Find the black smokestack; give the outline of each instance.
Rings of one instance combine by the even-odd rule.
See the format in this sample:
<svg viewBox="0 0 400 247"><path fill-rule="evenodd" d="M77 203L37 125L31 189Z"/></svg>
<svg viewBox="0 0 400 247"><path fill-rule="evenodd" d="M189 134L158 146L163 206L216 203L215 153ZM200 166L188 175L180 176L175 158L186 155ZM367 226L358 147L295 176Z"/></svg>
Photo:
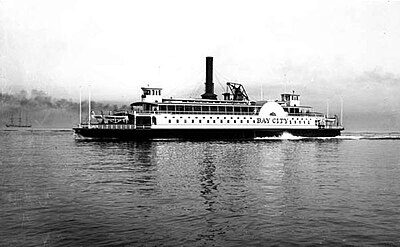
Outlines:
<svg viewBox="0 0 400 247"><path fill-rule="evenodd" d="M213 57L206 57L206 77L205 88L205 92L202 96L201 94L202 99L204 99L217 100L217 96L214 92L213 73Z"/></svg>

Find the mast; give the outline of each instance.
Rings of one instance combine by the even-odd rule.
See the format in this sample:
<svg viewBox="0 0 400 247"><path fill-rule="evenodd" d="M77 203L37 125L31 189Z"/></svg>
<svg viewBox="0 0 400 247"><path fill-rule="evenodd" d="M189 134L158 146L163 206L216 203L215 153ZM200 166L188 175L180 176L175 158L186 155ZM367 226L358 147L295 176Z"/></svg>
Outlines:
<svg viewBox="0 0 400 247"><path fill-rule="evenodd" d="M343 126L343 99L341 96L340 100L341 98L341 102L340 117L340 125Z"/></svg>
<svg viewBox="0 0 400 247"><path fill-rule="evenodd" d="M82 116L81 118L82 114L82 97L81 92L81 88L80 86L79 95L79 127L81 126L81 122Z"/></svg>
<svg viewBox="0 0 400 247"><path fill-rule="evenodd" d="M22 112L20 109L19 122L19 126L23 125L22 124Z"/></svg>
<svg viewBox="0 0 400 247"><path fill-rule="evenodd" d="M89 114L88 124L88 128L90 128L91 113L91 95L90 84L89 86L89 104L88 108Z"/></svg>
<svg viewBox="0 0 400 247"><path fill-rule="evenodd" d="M329 118L329 102L327 99L327 101L326 105L327 103L326 108L327 106L326 113L326 117Z"/></svg>

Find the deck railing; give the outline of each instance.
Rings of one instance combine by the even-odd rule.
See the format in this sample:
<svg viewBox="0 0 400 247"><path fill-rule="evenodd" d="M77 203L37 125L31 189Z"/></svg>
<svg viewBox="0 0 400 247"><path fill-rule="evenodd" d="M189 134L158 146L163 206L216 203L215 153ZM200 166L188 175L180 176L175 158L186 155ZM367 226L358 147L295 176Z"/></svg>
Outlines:
<svg viewBox="0 0 400 247"><path fill-rule="evenodd" d="M123 130L128 129L134 129L138 127L133 124L89 124L82 124L79 126L83 128L98 129L119 129Z"/></svg>

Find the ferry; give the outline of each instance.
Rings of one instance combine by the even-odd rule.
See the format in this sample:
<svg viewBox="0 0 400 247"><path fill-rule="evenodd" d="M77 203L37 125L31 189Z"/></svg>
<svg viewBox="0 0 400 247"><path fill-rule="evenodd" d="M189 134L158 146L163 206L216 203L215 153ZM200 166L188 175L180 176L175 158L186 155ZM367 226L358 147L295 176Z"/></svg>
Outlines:
<svg viewBox="0 0 400 247"><path fill-rule="evenodd" d="M198 98L187 99L181 98L164 98L162 94L162 88L154 87L142 87L141 101L132 103L129 110L111 112L107 114L97 114L89 109L89 120L85 123L81 123L73 129L77 137L90 138L138 140L175 139L228 140L226 139L241 140L280 136L286 132L294 136L309 137L330 137L339 136L344 128L342 124L342 110L340 116L331 116L313 111L312 107L300 105L300 95L294 92L288 93L282 93L279 100L251 101L245 89L240 83L226 82L227 88L220 100L214 92L213 73L213 57L206 57L206 71L205 92Z"/></svg>

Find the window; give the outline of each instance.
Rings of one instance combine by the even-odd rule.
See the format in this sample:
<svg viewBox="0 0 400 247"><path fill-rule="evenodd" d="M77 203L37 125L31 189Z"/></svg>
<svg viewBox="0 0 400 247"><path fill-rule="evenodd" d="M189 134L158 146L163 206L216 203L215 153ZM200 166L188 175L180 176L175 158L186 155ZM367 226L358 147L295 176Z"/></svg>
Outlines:
<svg viewBox="0 0 400 247"><path fill-rule="evenodd" d="M168 112L174 112L175 110L175 106L173 105L168 105L167 109L168 107Z"/></svg>
<svg viewBox="0 0 400 247"><path fill-rule="evenodd" d="M192 112L193 111L193 107L191 106L185 106L185 112Z"/></svg>
<svg viewBox="0 0 400 247"><path fill-rule="evenodd" d="M176 111L181 112L185 111L184 110L184 106L180 105L177 105L176 107Z"/></svg>
<svg viewBox="0 0 400 247"><path fill-rule="evenodd" d="M192 123L194 123L194 120L192 120Z"/></svg>
<svg viewBox="0 0 400 247"><path fill-rule="evenodd" d="M179 123L179 120L177 118L176 123Z"/></svg>
<svg viewBox="0 0 400 247"><path fill-rule="evenodd" d="M241 107L241 111L242 113L246 113L247 114L249 110L249 108L247 107Z"/></svg>
<svg viewBox="0 0 400 247"><path fill-rule="evenodd" d="M168 123L171 123L171 119L170 120L169 118Z"/></svg>

